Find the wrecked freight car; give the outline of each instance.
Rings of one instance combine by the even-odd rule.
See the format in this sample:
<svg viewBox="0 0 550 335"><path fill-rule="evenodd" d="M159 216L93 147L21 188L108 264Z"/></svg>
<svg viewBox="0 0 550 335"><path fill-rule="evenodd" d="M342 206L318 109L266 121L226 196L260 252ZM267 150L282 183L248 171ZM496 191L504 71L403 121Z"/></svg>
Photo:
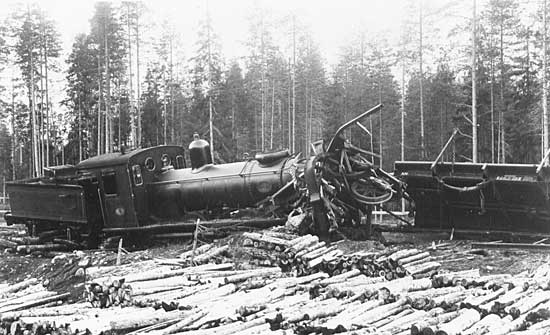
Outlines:
<svg viewBox="0 0 550 335"><path fill-rule="evenodd" d="M456 162L455 143L457 137L463 135L457 127L433 162L419 161L395 161L395 175L406 184L406 190L415 203L415 228L420 229L476 231L484 230L493 234L499 232L517 232L517 238L523 233L532 234L541 233L546 234L550 232L550 169L548 165L549 151L539 164L501 164ZM452 160L448 162L441 161L446 151L451 151Z"/></svg>

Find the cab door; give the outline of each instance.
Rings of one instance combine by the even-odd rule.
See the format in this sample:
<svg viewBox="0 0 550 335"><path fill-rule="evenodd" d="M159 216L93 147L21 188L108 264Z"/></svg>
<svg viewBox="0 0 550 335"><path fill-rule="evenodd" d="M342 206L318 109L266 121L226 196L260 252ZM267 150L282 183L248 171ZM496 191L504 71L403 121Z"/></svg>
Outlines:
<svg viewBox="0 0 550 335"><path fill-rule="evenodd" d="M106 228L119 228L132 227L136 226L135 216L131 199L131 193L128 174L126 169L109 169L101 171L101 186L103 198L103 214Z"/></svg>

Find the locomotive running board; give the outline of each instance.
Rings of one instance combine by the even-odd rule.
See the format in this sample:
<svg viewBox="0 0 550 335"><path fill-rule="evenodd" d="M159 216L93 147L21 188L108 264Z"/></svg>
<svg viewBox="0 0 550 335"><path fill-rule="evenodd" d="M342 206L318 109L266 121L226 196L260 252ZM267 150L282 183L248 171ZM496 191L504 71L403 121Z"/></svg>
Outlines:
<svg viewBox="0 0 550 335"><path fill-rule="evenodd" d="M499 230L550 233L550 203L549 199L550 185L550 170L548 166L529 164L487 164L465 163L446 163L399 161L395 163L395 175L406 183L406 190L414 201L415 207L415 227L438 229L470 229L494 231Z"/></svg>
<svg viewBox="0 0 550 335"><path fill-rule="evenodd" d="M243 227L266 228L285 224L287 218L254 218L252 219L233 219L203 220L200 221L200 225L206 228L219 229L228 229L238 227ZM109 235L113 234L141 232L162 233L187 232L194 231L196 226L195 222L189 221L191 222L170 222L154 224L138 227L110 228L104 228L103 232Z"/></svg>

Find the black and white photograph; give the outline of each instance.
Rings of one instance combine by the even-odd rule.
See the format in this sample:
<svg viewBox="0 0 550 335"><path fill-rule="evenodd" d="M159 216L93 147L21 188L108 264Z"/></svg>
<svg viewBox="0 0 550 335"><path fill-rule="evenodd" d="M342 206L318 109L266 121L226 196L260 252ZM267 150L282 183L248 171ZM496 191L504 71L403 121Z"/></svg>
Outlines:
<svg viewBox="0 0 550 335"><path fill-rule="evenodd" d="M550 0L2 0L0 10L0 335L550 335L550 131L549 122Z"/></svg>

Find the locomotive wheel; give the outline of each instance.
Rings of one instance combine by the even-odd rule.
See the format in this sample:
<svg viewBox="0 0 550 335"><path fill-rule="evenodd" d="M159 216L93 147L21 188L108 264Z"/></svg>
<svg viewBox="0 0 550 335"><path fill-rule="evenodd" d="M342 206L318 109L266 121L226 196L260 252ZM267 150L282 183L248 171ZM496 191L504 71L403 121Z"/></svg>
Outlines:
<svg viewBox="0 0 550 335"><path fill-rule="evenodd" d="M361 179L353 182L350 187L352 194L357 201L365 204L372 205L380 204L390 200L392 196L391 187L387 182L381 179L376 179L376 183L370 180Z"/></svg>

